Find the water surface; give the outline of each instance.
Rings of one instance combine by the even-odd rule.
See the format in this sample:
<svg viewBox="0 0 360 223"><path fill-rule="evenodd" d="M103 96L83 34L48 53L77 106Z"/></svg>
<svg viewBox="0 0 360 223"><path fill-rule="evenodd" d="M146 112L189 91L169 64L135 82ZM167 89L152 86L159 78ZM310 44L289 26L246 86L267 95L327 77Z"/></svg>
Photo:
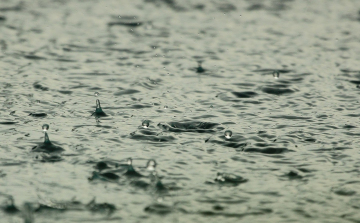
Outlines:
<svg viewBox="0 0 360 223"><path fill-rule="evenodd" d="M360 69L360 1L307 1L293 0L251 1L183 1L167 0L101 1L97 0L19 1L2 0L0 4L0 140L0 217L5 222L182 222L341 222L358 222L360 205L359 99ZM48 134L52 143L65 150L48 153L32 151L34 147L44 142L43 124L49 124ZM134 170L145 176L138 178L125 175L129 156L133 161ZM145 167L148 159L156 159L156 180ZM97 99L101 101L101 107L106 116L97 117L94 113ZM227 129L233 132L229 140L224 134ZM273 71L279 71L279 79L273 77ZM146 119L150 125L145 129L142 124Z"/></svg>

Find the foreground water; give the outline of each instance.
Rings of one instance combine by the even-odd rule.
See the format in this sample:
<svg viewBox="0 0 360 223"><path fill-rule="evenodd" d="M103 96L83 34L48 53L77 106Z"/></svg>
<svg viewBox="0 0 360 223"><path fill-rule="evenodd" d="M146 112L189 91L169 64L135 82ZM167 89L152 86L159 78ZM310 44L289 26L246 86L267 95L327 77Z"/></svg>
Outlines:
<svg viewBox="0 0 360 223"><path fill-rule="evenodd" d="M160 0L108 1L2 1L0 3L0 100L2 105L0 111L0 216L1 222L230 222L241 220L247 222L359 222L360 216L359 88L360 80L360 1L335 1L182 1ZM48 124L50 129L45 128L50 142L44 141L43 124ZM96 107L96 100L100 100L103 114Z"/></svg>

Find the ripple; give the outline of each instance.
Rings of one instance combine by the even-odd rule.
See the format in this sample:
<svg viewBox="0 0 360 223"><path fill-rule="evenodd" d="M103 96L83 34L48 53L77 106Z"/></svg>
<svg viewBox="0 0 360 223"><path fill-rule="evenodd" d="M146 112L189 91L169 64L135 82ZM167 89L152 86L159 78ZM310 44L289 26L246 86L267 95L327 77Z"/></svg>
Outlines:
<svg viewBox="0 0 360 223"><path fill-rule="evenodd" d="M241 98L249 98L257 96L257 93L255 92L248 91L250 92L232 92L232 95L233 93L236 97Z"/></svg>

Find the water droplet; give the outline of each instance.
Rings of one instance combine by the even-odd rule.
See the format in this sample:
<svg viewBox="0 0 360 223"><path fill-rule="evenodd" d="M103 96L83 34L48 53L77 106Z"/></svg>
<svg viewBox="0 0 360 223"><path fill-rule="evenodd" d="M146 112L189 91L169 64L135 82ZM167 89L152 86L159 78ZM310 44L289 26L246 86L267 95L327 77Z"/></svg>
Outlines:
<svg viewBox="0 0 360 223"><path fill-rule="evenodd" d="M151 159L150 159L147 164L146 169L149 171L155 171L156 165L157 165L155 160Z"/></svg>
<svg viewBox="0 0 360 223"><path fill-rule="evenodd" d="M100 95L99 92L95 92L94 94L96 98L97 97Z"/></svg>
<svg viewBox="0 0 360 223"><path fill-rule="evenodd" d="M119 14L118 18L122 18L121 17Z"/></svg>
<svg viewBox="0 0 360 223"><path fill-rule="evenodd" d="M275 79L279 79L280 74L279 71L275 71L273 72L273 76Z"/></svg>
<svg viewBox="0 0 360 223"><path fill-rule="evenodd" d="M168 109L168 106L164 106L164 109Z"/></svg>
<svg viewBox="0 0 360 223"><path fill-rule="evenodd" d="M224 135L226 139L230 139L232 136L232 131L228 130L226 130L224 134Z"/></svg>
<svg viewBox="0 0 360 223"><path fill-rule="evenodd" d="M198 63L198 68L197 66L196 70L197 73L201 73L205 72L205 70L202 66L202 62L200 60Z"/></svg>
<svg viewBox="0 0 360 223"><path fill-rule="evenodd" d="M48 124L44 124L42 127L42 130L46 132L49 128L49 125Z"/></svg>
<svg viewBox="0 0 360 223"><path fill-rule="evenodd" d="M150 124L150 121L148 120L144 120L142 123L142 127L144 128L148 128Z"/></svg>

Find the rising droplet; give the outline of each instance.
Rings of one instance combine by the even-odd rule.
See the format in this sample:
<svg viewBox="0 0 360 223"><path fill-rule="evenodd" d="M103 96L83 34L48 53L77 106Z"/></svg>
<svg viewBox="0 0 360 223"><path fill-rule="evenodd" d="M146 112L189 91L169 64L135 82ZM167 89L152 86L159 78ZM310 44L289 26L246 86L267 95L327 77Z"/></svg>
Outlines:
<svg viewBox="0 0 360 223"><path fill-rule="evenodd" d="M205 72L205 69L201 66L202 64L203 63L199 61L198 64L198 66L196 70L197 73L201 73Z"/></svg>
<svg viewBox="0 0 360 223"><path fill-rule="evenodd" d="M132 164L132 158L128 158L127 161L127 165L131 166Z"/></svg>
<svg viewBox="0 0 360 223"><path fill-rule="evenodd" d="M94 93L95 97L98 97L100 94L97 92Z"/></svg>
<svg viewBox="0 0 360 223"><path fill-rule="evenodd" d="M232 136L232 131L228 130L226 130L224 134L224 135L226 139L230 139Z"/></svg>
<svg viewBox="0 0 360 223"><path fill-rule="evenodd" d="M146 169L149 171L155 171L156 165L156 161L152 159L150 159L147 164Z"/></svg>
<svg viewBox="0 0 360 223"><path fill-rule="evenodd" d="M275 71L273 72L273 76L275 79L279 79L280 74L279 71Z"/></svg>
<svg viewBox="0 0 360 223"><path fill-rule="evenodd" d="M46 132L49 128L49 125L48 124L44 124L42 127L42 130Z"/></svg>
<svg viewBox="0 0 360 223"><path fill-rule="evenodd" d="M142 127L144 128L148 128L150 124L150 121L148 120L144 120L142 123Z"/></svg>

